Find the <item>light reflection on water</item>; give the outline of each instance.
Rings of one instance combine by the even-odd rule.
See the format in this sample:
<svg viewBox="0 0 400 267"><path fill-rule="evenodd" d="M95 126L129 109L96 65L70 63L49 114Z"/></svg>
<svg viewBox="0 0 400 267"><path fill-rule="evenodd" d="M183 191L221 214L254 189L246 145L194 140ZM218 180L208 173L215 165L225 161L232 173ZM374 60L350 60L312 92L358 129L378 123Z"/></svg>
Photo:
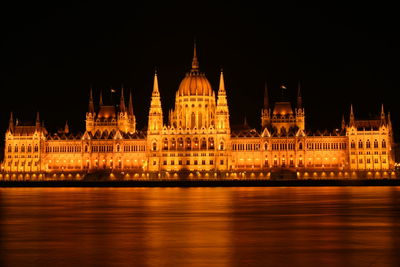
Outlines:
<svg viewBox="0 0 400 267"><path fill-rule="evenodd" d="M58 264L71 266L106 265L162 266L379 266L400 266L400 187L309 187L257 188L30 188L16 188L0 189L0 265L13 266L35 265L50 266Z"/></svg>

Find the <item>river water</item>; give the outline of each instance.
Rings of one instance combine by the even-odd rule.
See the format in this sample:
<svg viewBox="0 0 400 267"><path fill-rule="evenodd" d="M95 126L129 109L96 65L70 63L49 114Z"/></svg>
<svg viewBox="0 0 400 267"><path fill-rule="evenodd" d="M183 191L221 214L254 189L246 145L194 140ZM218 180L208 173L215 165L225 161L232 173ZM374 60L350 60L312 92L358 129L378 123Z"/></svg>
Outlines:
<svg viewBox="0 0 400 267"><path fill-rule="evenodd" d="M400 266L400 187L275 187L237 188L0 188L0 266L199 266L342 266Z"/></svg>

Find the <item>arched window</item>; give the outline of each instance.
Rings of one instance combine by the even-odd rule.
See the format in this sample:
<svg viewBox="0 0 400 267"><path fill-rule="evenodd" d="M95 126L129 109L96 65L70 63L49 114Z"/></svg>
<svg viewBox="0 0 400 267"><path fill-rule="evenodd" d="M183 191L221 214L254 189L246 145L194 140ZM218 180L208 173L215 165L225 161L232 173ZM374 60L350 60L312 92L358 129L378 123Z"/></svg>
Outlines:
<svg viewBox="0 0 400 267"><path fill-rule="evenodd" d="M214 140L211 136L211 138L209 138L209 149L214 149Z"/></svg>
<svg viewBox="0 0 400 267"><path fill-rule="evenodd" d="M194 139L194 147L195 149L199 149L199 141L197 137L195 138Z"/></svg>
<svg viewBox="0 0 400 267"><path fill-rule="evenodd" d="M172 150L176 149L176 140L173 138L171 142L171 149L174 149Z"/></svg>
<svg viewBox="0 0 400 267"><path fill-rule="evenodd" d="M118 144L116 148L118 153L119 151L120 153L120 145Z"/></svg>
<svg viewBox="0 0 400 267"><path fill-rule="evenodd" d="M10 144L8 147L8 152L12 152L12 148Z"/></svg>
<svg viewBox="0 0 400 267"><path fill-rule="evenodd" d="M382 141L382 148L386 148L386 142L384 138Z"/></svg>
<svg viewBox="0 0 400 267"><path fill-rule="evenodd" d="M222 140L219 145L219 150L224 150L224 143Z"/></svg>
<svg viewBox="0 0 400 267"><path fill-rule="evenodd" d="M18 152L18 145L15 145L14 152Z"/></svg>
<svg viewBox="0 0 400 267"><path fill-rule="evenodd" d="M359 140L358 144L358 148L363 148L363 144L362 140Z"/></svg>
<svg viewBox="0 0 400 267"><path fill-rule="evenodd" d="M163 142L163 150L168 150L168 140L166 137Z"/></svg>
<svg viewBox="0 0 400 267"><path fill-rule="evenodd" d="M371 147L370 140L367 140L366 144L366 148L370 148Z"/></svg>
<svg viewBox="0 0 400 267"><path fill-rule="evenodd" d="M184 145L184 142L182 138L179 138L178 141L178 149L183 149Z"/></svg>
<svg viewBox="0 0 400 267"><path fill-rule="evenodd" d="M38 145L35 145L34 150L34 152L38 152Z"/></svg>
<svg viewBox="0 0 400 267"><path fill-rule="evenodd" d="M88 145L85 145L84 151L87 153L88 151Z"/></svg>
<svg viewBox="0 0 400 267"><path fill-rule="evenodd" d="M351 143L351 148L353 148L354 150L355 146L355 142L353 140Z"/></svg>
<svg viewBox="0 0 400 267"><path fill-rule="evenodd" d="M190 138L186 138L186 149L190 150L191 148L191 139Z"/></svg>
<svg viewBox="0 0 400 267"><path fill-rule="evenodd" d="M25 152L25 146L23 144L21 147L21 152Z"/></svg>
<svg viewBox="0 0 400 267"><path fill-rule="evenodd" d="M202 126L202 115L200 112L198 115L198 128L201 128Z"/></svg>
<svg viewBox="0 0 400 267"><path fill-rule="evenodd" d="M205 138L202 138L201 143L201 149L207 149L207 143Z"/></svg>
<svg viewBox="0 0 400 267"><path fill-rule="evenodd" d="M157 143L155 142L153 142L152 146L152 150L155 151L157 150Z"/></svg>
<svg viewBox="0 0 400 267"><path fill-rule="evenodd" d="M268 150L268 143L266 143L268 142L264 143L264 150Z"/></svg>
<svg viewBox="0 0 400 267"><path fill-rule="evenodd" d="M299 150L302 150L303 148L303 146L301 142L299 144Z"/></svg>
<svg viewBox="0 0 400 267"><path fill-rule="evenodd" d="M379 140L375 139L374 144L374 148L378 148L378 141Z"/></svg>
<svg viewBox="0 0 400 267"><path fill-rule="evenodd" d="M196 122L195 114L196 113L192 112L191 117L191 128L195 128Z"/></svg>

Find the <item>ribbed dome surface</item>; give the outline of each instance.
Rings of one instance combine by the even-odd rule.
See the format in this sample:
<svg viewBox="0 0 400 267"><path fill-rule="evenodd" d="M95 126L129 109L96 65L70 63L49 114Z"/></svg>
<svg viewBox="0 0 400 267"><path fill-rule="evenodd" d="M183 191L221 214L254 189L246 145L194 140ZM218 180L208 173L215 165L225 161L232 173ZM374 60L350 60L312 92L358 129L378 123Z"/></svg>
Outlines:
<svg viewBox="0 0 400 267"><path fill-rule="evenodd" d="M199 95L208 96L212 96L212 89L210 84L208 80L203 73L197 72L199 71L195 71L191 70L193 71L188 72L185 77L182 81L179 87L178 91L178 95L183 96Z"/></svg>

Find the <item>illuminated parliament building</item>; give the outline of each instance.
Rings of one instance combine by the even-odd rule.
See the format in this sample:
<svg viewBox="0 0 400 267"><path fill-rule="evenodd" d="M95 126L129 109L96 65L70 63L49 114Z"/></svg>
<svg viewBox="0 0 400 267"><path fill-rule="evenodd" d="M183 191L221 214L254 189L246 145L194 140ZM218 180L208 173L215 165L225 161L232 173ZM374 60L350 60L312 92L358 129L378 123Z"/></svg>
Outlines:
<svg viewBox="0 0 400 267"><path fill-rule="evenodd" d="M3 177L11 175L29 175L33 177L54 177L63 173L78 177L91 172L103 172L128 174L132 177L149 177L149 174L158 174L154 177L176 177L183 171L201 177L238 177L245 174L249 177L260 177L269 178L277 171L285 171L295 173L297 178L318 177L356 177L361 174L375 178L392 177L394 168L393 137L390 115L385 113L383 106L377 119L369 120L360 120L356 119L351 106L349 119L342 121L341 129L330 132L310 132L305 129L306 115L299 86L296 103L285 101L270 103L266 88L260 118L261 130L252 129L246 124L241 127L231 127L227 94L230 91L225 88L223 71L221 71L218 91L214 91L204 73L200 71L195 46L191 68L181 82L175 96L175 106L167 115L163 113L157 74L155 72L146 130L137 129L131 94L127 98L122 88L119 105L104 105L100 92L99 105L95 105L91 89L86 117L86 128L84 133L71 133L66 125L63 131L56 133L49 133L41 122L38 114L34 125L27 126L15 121L11 113L8 129L5 135L5 147L4 160L1 164Z"/></svg>

